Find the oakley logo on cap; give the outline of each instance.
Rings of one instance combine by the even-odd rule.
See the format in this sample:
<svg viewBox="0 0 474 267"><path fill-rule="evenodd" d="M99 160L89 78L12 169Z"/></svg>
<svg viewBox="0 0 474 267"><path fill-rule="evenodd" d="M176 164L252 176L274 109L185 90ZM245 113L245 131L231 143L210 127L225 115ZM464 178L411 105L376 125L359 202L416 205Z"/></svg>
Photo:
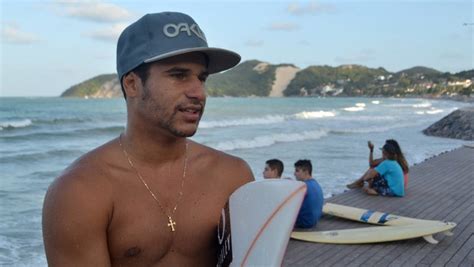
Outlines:
<svg viewBox="0 0 474 267"><path fill-rule="evenodd" d="M178 36L181 32L185 32L190 36L194 33L196 36L207 42L204 35L200 29L197 24L192 24L190 27L188 23L180 23L178 24L166 24L163 28L163 33L167 36L172 38Z"/></svg>

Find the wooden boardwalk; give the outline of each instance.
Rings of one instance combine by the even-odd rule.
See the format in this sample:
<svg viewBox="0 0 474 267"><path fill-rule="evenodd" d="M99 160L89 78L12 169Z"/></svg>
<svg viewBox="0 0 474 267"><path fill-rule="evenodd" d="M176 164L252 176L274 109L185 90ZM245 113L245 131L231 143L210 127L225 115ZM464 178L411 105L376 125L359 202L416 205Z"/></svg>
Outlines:
<svg viewBox="0 0 474 267"><path fill-rule="evenodd" d="M325 200L329 202L391 213L404 216L436 220L457 222L453 237L438 234L434 237L440 241L437 245L429 244L421 238L392 242L358 245L339 245L312 243L294 240L290 240L282 266L474 266L474 147L465 146L452 151L441 154L415 166L411 167L407 193L405 197L399 198L372 197L364 194L359 190L352 190ZM349 221L325 215L314 230L323 230L367 227L367 224Z"/></svg>

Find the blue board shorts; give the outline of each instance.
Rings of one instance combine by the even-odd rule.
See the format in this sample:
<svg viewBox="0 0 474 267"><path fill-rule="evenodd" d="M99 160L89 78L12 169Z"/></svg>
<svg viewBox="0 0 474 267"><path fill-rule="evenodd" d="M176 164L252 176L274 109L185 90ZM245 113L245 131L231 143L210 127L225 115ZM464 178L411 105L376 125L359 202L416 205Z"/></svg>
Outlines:
<svg viewBox="0 0 474 267"><path fill-rule="evenodd" d="M392 191L388 185L387 181L382 177L379 175L377 175L374 179L372 183L372 187L379 195L384 196L395 196L395 195Z"/></svg>

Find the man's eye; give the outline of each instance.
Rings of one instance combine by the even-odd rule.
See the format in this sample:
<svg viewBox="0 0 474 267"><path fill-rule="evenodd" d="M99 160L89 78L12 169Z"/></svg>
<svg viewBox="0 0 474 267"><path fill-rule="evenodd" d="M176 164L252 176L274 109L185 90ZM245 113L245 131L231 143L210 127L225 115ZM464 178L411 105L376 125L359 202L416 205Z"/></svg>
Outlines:
<svg viewBox="0 0 474 267"><path fill-rule="evenodd" d="M206 81L208 77L208 75L201 75L198 77L201 82L206 82Z"/></svg>
<svg viewBox="0 0 474 267"><path fill-rule="evenodd" d="M173 77L180 80L185 80L187 77L187 75L183 73L175 73L171 75Z"/></svg>

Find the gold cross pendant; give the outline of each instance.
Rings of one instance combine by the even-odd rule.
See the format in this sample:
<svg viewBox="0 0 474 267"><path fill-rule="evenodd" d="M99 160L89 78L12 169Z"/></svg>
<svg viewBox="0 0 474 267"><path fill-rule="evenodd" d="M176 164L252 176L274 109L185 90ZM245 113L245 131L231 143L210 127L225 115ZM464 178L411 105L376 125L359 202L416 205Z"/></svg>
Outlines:
<svg viewBox="0 0 474 267"><path fill-rule="evenodd" d="M170 227L172 232L176 231L175 230L174 226L176 225L176 222L172 220L171 216L168 216L169 222L167 225L169 227Z"/></svg>

